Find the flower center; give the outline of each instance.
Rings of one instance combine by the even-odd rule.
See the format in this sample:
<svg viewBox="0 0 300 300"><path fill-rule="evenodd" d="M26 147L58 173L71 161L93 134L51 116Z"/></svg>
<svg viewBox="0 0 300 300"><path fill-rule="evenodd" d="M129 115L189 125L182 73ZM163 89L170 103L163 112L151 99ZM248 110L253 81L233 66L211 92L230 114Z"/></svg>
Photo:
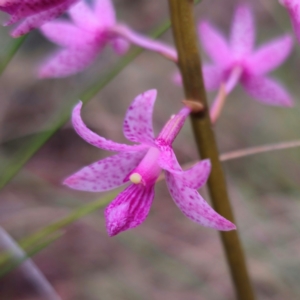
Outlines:
<svg viewBox="0 0 300 300"><path fill-rule="evenodd" d="M129 179L132 183L137 184L141 183L142 179L142 176L138 173L134 173L130 175Z"/></svg>
<svg viewBox="0 0 300 300"><path fill-rule="evenodd" d="M134 184L141 184L145 186L149 185L154 184L161 171L161 169L157 162L160 154L160 150L156 148L152 147L150 147L150 148L145 156L140 163L132 172L129 176L129 180Z"/></svg>

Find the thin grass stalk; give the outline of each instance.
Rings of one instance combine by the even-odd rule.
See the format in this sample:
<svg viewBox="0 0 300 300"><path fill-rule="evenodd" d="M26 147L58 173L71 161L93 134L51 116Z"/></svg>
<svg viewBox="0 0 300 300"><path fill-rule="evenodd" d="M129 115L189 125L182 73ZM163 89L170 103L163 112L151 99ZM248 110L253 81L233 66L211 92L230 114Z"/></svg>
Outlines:
<svg viewBox="0 0 300 300"><path fill-rule="evenodd" d="M8 65L20 48L25 41L28 35L25 35L19 38L14 41L12 46L10 50L6 56L1 62L0 67L0 75L2 75L2 74L5 70Z"/></svg>
<svg viewBox="0 0 300 300"><path fill-rule="evenodd" d="M30 280L37 289L43 298L43 299L54 300L61 300L60 296L56 292L52 286L39 269L34 263L31 259L28 259L21 264L21 268L28 280ZM0 226L0 244L5 250L9 251L12 257L16 260L23 260L28 257L23 250L5 230Z"/></svg>
<svg viewBox="0 0 300 300"><path fill-rule="evenodd" d="M211 124L201 69L201 62L197 45L196 30L193 15L193 0L169 0L169 4L171 16L172 28L179 59L178 62L182 77L186 99L200 102L204 107L203 112L191 115L191 119L194 135L200 156L203 158L209 158L212 163L212 171L208 181L208 187L212 203L217 212L234 223L234 218L229 199L225 180L219 158L219 154ZM237 231L230 231L228 232L220 232L222 240L234 285L237 298L241 300L253 300L254 296L247 269L243 251Z"/></svg>
<svg viewBox="0 0 300 300"><path fill-rule="evenodd" d="M21 264L41 251L49 246L55 241L62 236L63 236L63 232L57 232L47 239L43 239L43 241L38 244L35 245L30 251L26 251L26 255L19 259L14 259L12 255L7 252L5 253L1 253L0 256L0 278L2 277L16 268Z"/></svg>

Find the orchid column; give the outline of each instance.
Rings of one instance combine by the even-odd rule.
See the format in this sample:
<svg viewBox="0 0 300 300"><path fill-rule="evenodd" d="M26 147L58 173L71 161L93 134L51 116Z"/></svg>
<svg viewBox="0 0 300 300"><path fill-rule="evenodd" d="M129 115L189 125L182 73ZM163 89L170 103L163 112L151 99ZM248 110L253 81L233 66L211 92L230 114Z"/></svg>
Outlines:
<svg viewBox="0 0 300 300"><path fill-rule="evenodd" d="M173 33L178 53L178 62L183 82L186 99L199 102L203 105L204 109L202 113L192 114L191 118L194 134L198 147L199 153L202 158L209 158L212 163L212 171L208 181L209 190L212 202L215 210L227 219L234 222L233 215L228 196L225 180L219 159L219 155L213 131L212 131L205 91L201 70L201 64L198 51L195 24L193 16L193 0L169 0L170 9ZM253 300L254 296L249 278L243 253L237 231L230 231L228 232L220 232L222 240L226 253L238 299L247 300Z"/></svg>

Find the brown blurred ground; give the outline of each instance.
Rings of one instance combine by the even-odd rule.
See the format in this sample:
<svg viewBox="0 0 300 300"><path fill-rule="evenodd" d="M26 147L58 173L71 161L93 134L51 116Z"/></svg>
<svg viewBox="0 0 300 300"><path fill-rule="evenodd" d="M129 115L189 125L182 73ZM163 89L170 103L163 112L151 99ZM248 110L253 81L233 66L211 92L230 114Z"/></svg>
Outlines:
<svg viewBox="0 0 300 300"><path fill-rule="evenodd" d="M173 203L164 182L157 184L154 204L146 222L138 228L114 238L107 237L102 210L69 227L63 237L36 256L34 260L64 300L132 300L136 299L153 300L233 299L231 284L217 232L201 227L185 218ZM240 234L244 245L253 282L258 299L300 299L300 252L299 221L300 207L299 197L300 169L299 148L254 156L224 163L228 184ZM68 190L60 184L63 178L85 165L111 154L88 145L77 136L69 124L57 133L0 194L0 224L18 240L70 212L77 205L100 198L102 194L93 194ZM102 76L118 59L108 48L93 66L79 75L59 80L37 80L34 69L37 64L53 47L42 38L37 32L33 32L0 79L1 102L0 117L0 135L2 142L0 161L4 164L25 142L20 137L39 131L43 126L59 109L64 100ZM155 107L154 126L157 133L164 123L180 106L182 91L171 83L170 79L175 69L174 65L155 54L144 52L92 100L84 110L83 116L87 124L101 135L117 141L125 141L121 130L124 113L129 104L136 95L147 89L154 88L158 89L158 99ZM297 44L292 56L274 75L287 85L296 98L296 105L292 110L265 106L251 99L239 88L232 94L216 127L220 151L225 152L246 147L300 138L299 102L300 48ZM148 32L168 16L167 1L151 1L115 0L120 19L141 32ZM274 37L291 29L286 12L274 1L253 1L258 28L258 43ZM20 271L15 271L0 280L0 300L33 300L42 299ZM227 32L235 1L206 1L197 8L197 16L210 18ZM198 159L189 124L187 124L173 145L180 163L185 163ZM12 41L6 29L1 28L0 53L3 58ZM164 41L171 43L173 38L169 32L162 37Z"/></svg>

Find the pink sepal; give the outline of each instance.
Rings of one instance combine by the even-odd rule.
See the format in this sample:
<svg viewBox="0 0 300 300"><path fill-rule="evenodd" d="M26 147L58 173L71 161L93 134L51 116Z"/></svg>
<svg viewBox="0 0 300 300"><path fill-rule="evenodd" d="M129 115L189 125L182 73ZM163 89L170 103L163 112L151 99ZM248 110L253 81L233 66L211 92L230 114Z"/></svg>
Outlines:
<svg viewBox="0 0 300 300"><path fill-rule="evenodd" d="M98 135L87 128L82 119L80 114L82 105L82 102L79 102L75 107L73 110L72 116L72 120L74 128L78 135L80 136L86 141L92 145L97 147L103 149L110 151L114 151L118 152L123 151L136 151L147 148L147 146L145 145L129 145L117 143L110 140L108 140Z"/></svg>
<svg viewBox="0 0 300 300"><path fill-rule="evenodd" d="M199 162L189 169L184 171L173 171L171 172L179 182L180 180L182 185L192 189L198 189L205 185L210 174L211 168L211 164L209 159L207 159Z"/></svg>
<svg viewBox="0 0 300 300"><path fill-rule="evenodd" d="M199 23L198 28L199 34L203 47L205 51L209 56L215 64L225 67L231 62L231 57L232 55L228 46L228 44L221 32L217 29L210 23L206 21L202 21L204 22Z"/></svg>
<svg viewBox="0 0 300 300"><path fill-rule="evenodd" d="M235 12L232 24L230 42L230 46L233 55L236 59L243 58L251 53L253 49L255 40L255 29L253 17L253 14L250 8L246 5L241 5L237 7Z"/></svg>
<svg viewBox="0 0 300 300"><path fill-rule="evenodd" d="M227 231L231 230L236 229L236 226L213 210L208 204L200 195L197 191L198 190L187 187L184 182L173 173L166 171L166 175L167 185L170 193L174 201L179 208L183 213L186 216L193 221L203 226L212 228L223 231Z"/></svg>
<svg viewBox="0 0 300 300"><path fill-rule="evenodd" d="M153 109L157 94L157 91L153 89L154 90L149 90L137 96L129 107L126 114L123 125L123 131L126 138L131 141L135 142L144 143L150 145L154 145L154 136L152 123L152 119Z"/></svg>
<svg viewBox="0 0 300 300"><path fill-rule="evenodd" d="M274 39L269 42L264 44L251 55L247 58L246 63L246 67L249 72L254 75L263 75L275 69L283 63L291 53L293 45L293 38L289 35L285 35L281 37Z"/></svg>
<svg viewBox="0 0 300 300"><path fill-rule="evenodd" d="M292 97L284 87L284 86L275 80L266 77L256 76L250 76L242 78L242 84L245 89L248 93L251 96L260 102L265 103L263 104L278 106L289 107L293 106L294 101Z"/></svg>
<svg viewBox="0 0 300 300"><path fill-rule="evenodd" d="M127 178L127 176L140 162L145 155L147 149L135 152L122 152L116 155L105 158L90 165L85 167L73 174L62 183L73 189L85 191L96 192L100 192L110 190L118 187L124 184Z"/></svg>
<svg viewBox="0 0 300 300"><path fill-rule="evenodd" d="M25 20L11 32L11 36L16 37L18 37L27 33L31 30L38 27L51 20L57 17L63 13L73 4L79 0L65 0L60 4L49 9L29 16L25 18ZM9 23L12 24L11 20ZM15 19L14 22L16 22Z"/></svg>

